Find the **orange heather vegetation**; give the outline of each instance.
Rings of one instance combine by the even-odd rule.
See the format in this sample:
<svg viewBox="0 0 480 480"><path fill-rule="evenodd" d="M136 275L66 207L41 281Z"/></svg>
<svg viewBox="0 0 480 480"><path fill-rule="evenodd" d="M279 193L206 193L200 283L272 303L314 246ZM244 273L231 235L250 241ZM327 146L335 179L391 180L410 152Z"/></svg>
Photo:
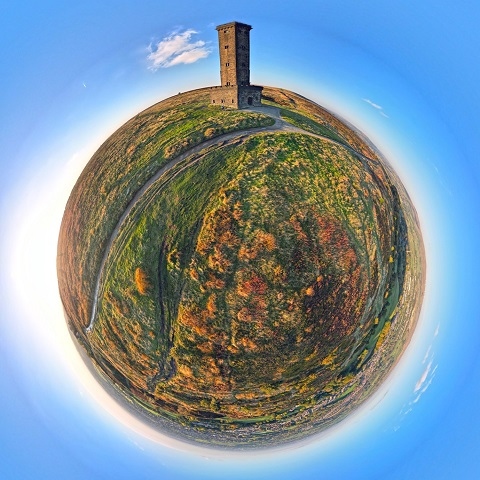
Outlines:
<svg viewBox="0 0 480 480"><path fill-rule="evenodd" d="M135 282L138 292L142 295L146 295L148 292L151 286L148 277L147 273L141 267L137 267L135 271Z"/></svg>

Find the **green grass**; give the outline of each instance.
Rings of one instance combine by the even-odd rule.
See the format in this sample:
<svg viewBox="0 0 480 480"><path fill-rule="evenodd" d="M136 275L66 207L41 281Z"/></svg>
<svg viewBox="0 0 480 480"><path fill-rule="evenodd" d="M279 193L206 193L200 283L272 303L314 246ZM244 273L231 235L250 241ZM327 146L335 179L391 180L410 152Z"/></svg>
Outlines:
<svg viewBox="0 0 480 480"><path fill-rule="evenodd" d="M94 155L77 182L65 210L73 214L64 217L60 243L65 265L62 269L70 271L73 278L67 279L60 275L61 289L67 292L63 297L65 307L80 333L89 322L88 313L92 306L87 300L80 315L73 299L92 299L92 290L106 244L110 235L123 212L136 193L155 172L175 156L203 141L228 132L269 125L274 122L271 118L261 114L243 111L227 111L209 106L208 92L200 91L183 94L156 105L135 116L106 141Z"/></svg>
<svg viewBox="0 0 480 480"><path fill-rule="evenodd" d="M229 288L236 289L232 280L238 272L253 263L238 262L238 247L225 250L232 267L228 274L215 274L226 286L218 298L217 307L228 316L214 319L209 333L196 333L178 323L178 306L196 305L202 311L206 310L211 290L203 293L188 273L194 264L200 276L205 278L215 272L208 266L207 257L199 257L196 251L200 234L205 228L205 215L222 208L225 201L224 192L228 192L229 204L241 204L243 222L232 229L243 242L252 244L259 229L270 233L278 230L286 234L278 236L276 263L286 271L291 253L295 247L294 234L289 222L297 210L338 218L346 230L359 259L368 259L370 246L382 249L377 236L365 237L365 221L369 226L373 221L371 204L359 193L363 166L343 149L304 135L272 134L253 137L240 146L229 146L208 152L202 160L184 169L189 159L175 167L146 193L127 219L112 249L106 266L105 287L94 335L96 341L107 347L105 332L117 329L121 334L112 337L111 351L118 361L152 376L156 366L174 359L176 364L188 367L197 385L202 385L206 356L196 349L198 344L210 341L207 336L221 330L233 335L228 312L241 309L242 303L232 299ZM313 355L316 343L315 336L297 346L296 339L308 325L308 318L298 312L293 324L273 328L273 324L281 321L285 306L272 298L268 308L268 320L263 328L273 333L255 340L268 356L245 352L242 358L231 358L238 384L247 387L263 383L268 392L262 405L245 403L242 408L250 409L252 418L239 423L253 423L264 416L257 413L272 410L268 415L275 415L281 408L286 409L292 392L305 402L324 385L346 372L357 369L358 357L347 357L352 349L373 351L374 341L391 311L382 298L392 282L389 277L383 280L384 288L377 292L376 308L370 312L370 324L380 307L385 310L381 323L371 329L356 343L354 337L343 337L344 345L332 369L323 368L320 363L336 340L332 339ZM280 289L269 276L272 270L266 259L259 259L257 269L264 272L271 291L298 298L316 275L314 249L306 257L301 271L295 273ZM149 295L142 295L133 287L133 273L138 265L145 269L153 286ZM180 396L176 384L162 379L163 391L178 397L187 409L213 394L207 390L196 399ZM137 316L120 315L110 305L112 297L125 299L128 311L135 311ZM323 274L344 275L333 266L342 261L332 259L332 265L324 265ZM382 185L369 184L369 198L380 198ZM277 385L270 382L278 368L283 369L282 382ZM357 189L355 199L351 194L353 190L340 188L347 180ZM386 221L391 199L380 206ZM113 347L121 338L124 346L115 353ZM132 336L132 324L140 328L140 335ZM297 358L310 360L289 361L293 349ZM237 325L237 335L249 333ZM306 234L313 225L305 219ZM331 313L342 307L331 304ZM316 372L310 379L305 372ZM391 251L385 251L383 257L387 259ZM147 359L139 361L143 353ZM155 338L148 336L153 330ZM278 339L272 342L272 334Z"/></svg>
<svg viewBox="0 0 480 480"><path fill-rule="evenodd" d="M288 109L282 108L280 111L282 118L292 124L302 129L315 134L320 135L345 145L347 145L346 141L343 138L330 128L306 116Z"/></svg>

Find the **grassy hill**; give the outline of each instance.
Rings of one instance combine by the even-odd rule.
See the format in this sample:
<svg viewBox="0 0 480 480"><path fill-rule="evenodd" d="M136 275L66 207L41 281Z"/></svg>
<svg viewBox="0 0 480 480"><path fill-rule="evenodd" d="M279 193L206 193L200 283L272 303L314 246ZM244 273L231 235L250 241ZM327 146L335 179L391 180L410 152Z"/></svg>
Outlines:
<svg viewBox="0 0 480 480"><path fill-rule="evenodd" d="M260 113L220 109L208 105L208 89L190 92L165 100L136 116L110 137L94 156L76 184L67 206L60 234L58 264L60 291L70 326L103 377L110 379L128 400L153 422L186 440L220 446L264 446L294 440L328 427L350 413L381 384L407 345L419 314L424 282L423 248L416 214L399 179L363 137L327 111L292 92L265 87L265 104L278 107L283 119L305 131L295 133L259 128L272 126L273 119ZM161 175L155 174L166 165L172 166ZM239 136L220 136L238 130Z"/></svg>

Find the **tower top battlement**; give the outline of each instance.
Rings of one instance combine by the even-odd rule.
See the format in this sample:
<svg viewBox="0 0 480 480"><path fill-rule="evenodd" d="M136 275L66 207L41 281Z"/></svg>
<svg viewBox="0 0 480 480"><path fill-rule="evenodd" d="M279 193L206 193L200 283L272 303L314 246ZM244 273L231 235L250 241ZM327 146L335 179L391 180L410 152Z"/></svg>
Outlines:
<svg viewBox="0 0 480 480"><path fill-rule="evenodd" d="M247 24L235 21L233 21L231 22L219 25L216 28L217 31L225 28L237 26L242 28L246 28L249 30L253 29L251 28L253 27Z"/></svg>

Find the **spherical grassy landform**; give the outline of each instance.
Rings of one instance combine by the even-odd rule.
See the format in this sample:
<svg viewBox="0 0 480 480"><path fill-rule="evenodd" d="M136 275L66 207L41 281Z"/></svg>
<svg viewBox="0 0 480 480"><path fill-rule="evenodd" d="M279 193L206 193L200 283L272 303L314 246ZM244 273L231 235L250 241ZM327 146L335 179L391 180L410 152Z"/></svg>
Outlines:
<svg viewBox="0 0 480 480"><path fill-rule="evenodd" d="M162 101L131 119L102 145L82 173L67 204L59 238L58 271L60 291L69 325L79 345L84 349L102 382L112 385L127 407L167 434L190 442L221 448L249 448L270 447L302 439L338 423L368 398L381 385L405 349L416 324L423 294L425 268L422 240L415 210L395 172L361 133L326 110L291 91L265 87L263 106L255 111L226 110L208 105L208 88L190 92Z"/></svg>

